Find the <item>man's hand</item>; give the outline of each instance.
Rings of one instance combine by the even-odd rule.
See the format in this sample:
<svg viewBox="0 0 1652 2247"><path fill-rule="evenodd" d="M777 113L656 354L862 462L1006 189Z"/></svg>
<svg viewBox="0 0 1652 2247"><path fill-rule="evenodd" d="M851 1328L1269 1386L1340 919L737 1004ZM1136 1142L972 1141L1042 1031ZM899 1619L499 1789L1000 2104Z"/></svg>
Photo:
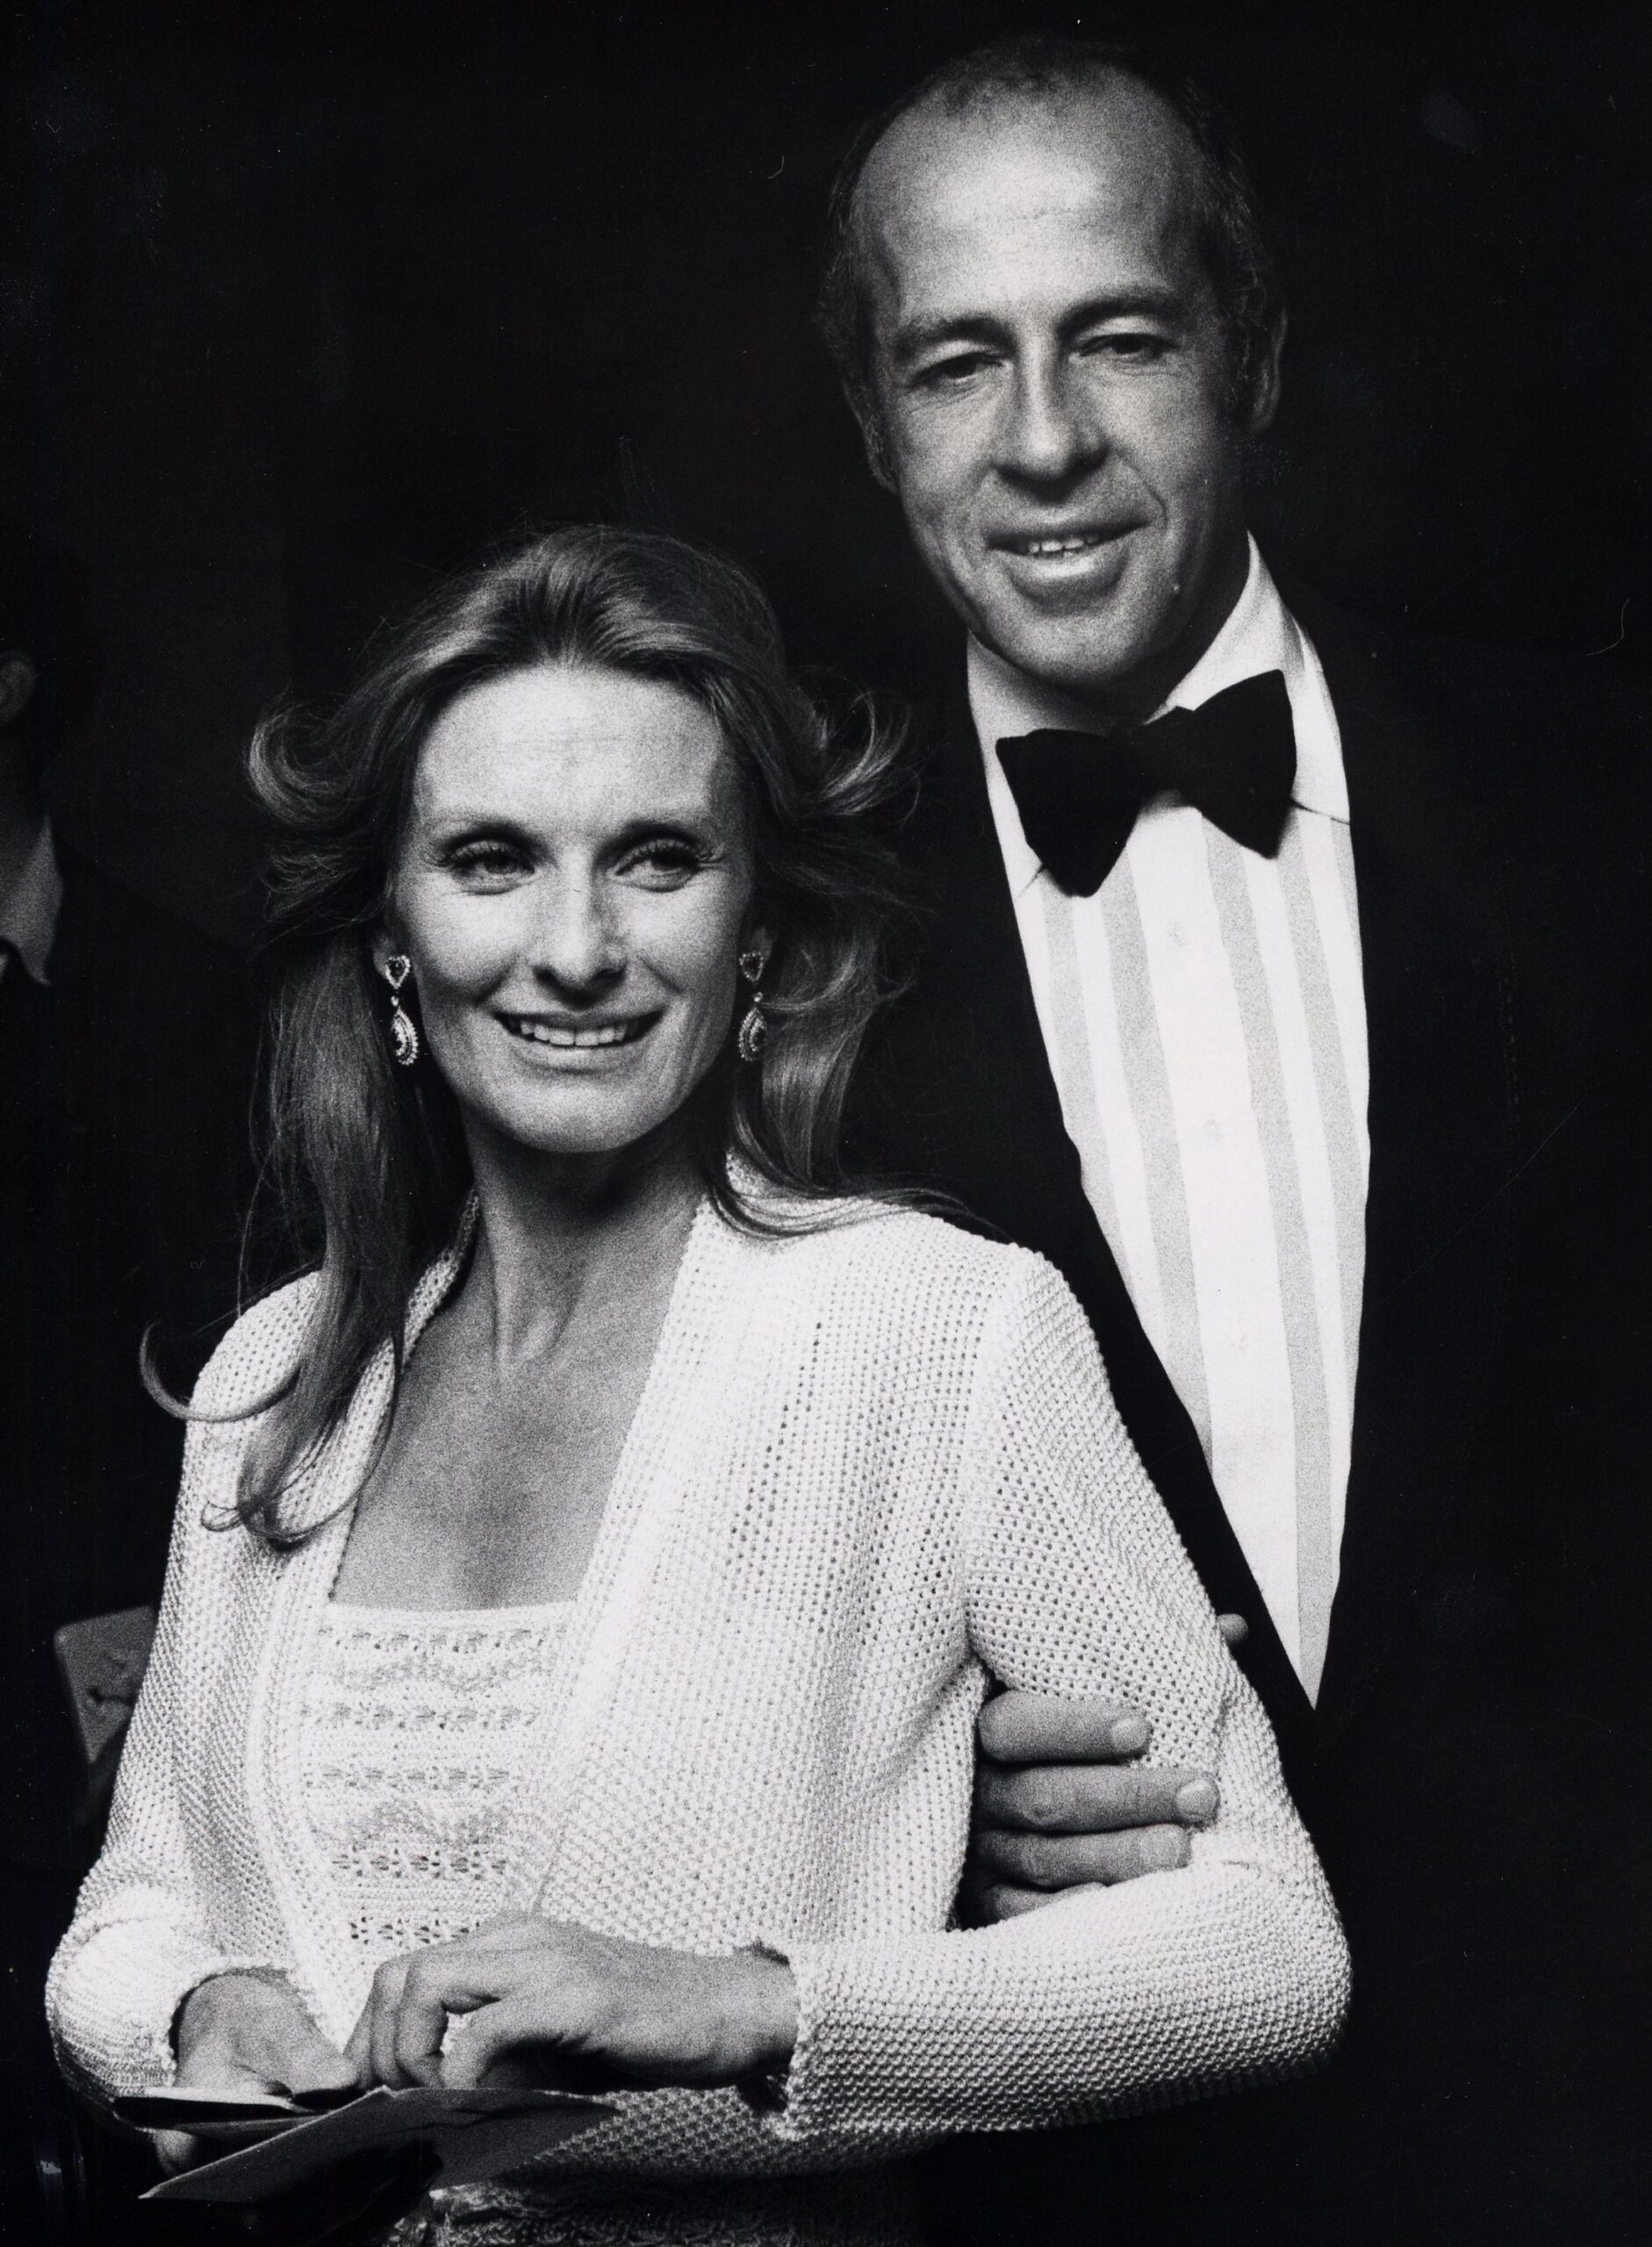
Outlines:
<svg viewBox="0 0 1652 2247"><path fill-rule="evenodd" d="M356 2081L355 2067L323 2036L294 1991L273 1978L233 1972L213 1977L195 1987L180 2011L176 2027L177 2086L233 2096L249 2093L275 2093L349 2086ZM201 2141L181 2132L156 2133L157 2150L163 2166L172 2171L190 2165L205 2150Z"/></svg>
<svg viewBox="0 0 1652 2247"><path fill-rule="evenodd" d="M1182 1768L1145 1768L1133 1762L1149 1745L1150 1726L1138 1712L1108 1702L1007 1691L981 1710L971 1849L963 1886L966 1913L976 1923L996 1921L1039 1906L1067 1887L1115 1883L1186 1864L1189 1856L1189 1828L1209 1825L1218 1807L1217 1786L1210 1774ZM1223 1618L1223 1633L1232 1646L1244 1632L1238 1618Z"/></svg>
<svg viewBox="0 0 1652 2247"><path fill-rule="evenodd" d="M797 2034L797 1999L790 1967L758 1952L703 1956L625 1941L530 1914L491 1921L465 1938L406 1954L383 1965L347 2048L360 2081L399 2087L434 2082L469 2087L498 2071L584 2091L678 2085L711 2087L780 2068L789 2061Z"/></svg>

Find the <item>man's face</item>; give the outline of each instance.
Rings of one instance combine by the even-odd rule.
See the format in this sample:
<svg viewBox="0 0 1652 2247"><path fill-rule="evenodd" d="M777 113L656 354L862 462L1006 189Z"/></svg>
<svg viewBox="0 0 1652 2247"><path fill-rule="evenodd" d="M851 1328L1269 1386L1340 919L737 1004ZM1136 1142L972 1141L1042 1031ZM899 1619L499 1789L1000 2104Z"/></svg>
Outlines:
<svg viewBox="0 0 1652 2247"><path fill-rule="evenodd" d="M1222 325L1191 226L1197 160L1178 120L1146 89L1117 79L1049 102L1016 97L957 118L920 110L898 121L873 155L860 189L873 300L882 453L921 555L971 632L1000 657L1048 686L1130 715L1153 707L1205 645L1242 585L1245 556L1240 471L1244 438L1271 411L1271 390L1244 427L1233 417Z"/></svg>

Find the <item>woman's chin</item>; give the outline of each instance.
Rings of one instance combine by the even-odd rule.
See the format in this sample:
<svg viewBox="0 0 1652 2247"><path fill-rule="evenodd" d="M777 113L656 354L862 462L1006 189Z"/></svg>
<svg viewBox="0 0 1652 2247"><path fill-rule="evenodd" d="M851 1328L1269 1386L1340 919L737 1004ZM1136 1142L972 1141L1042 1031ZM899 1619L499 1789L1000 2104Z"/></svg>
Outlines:
<svg viewBox="0 0 1652 2247"><path fill-rule="evenodd" d="M483 1123L486 1137L504 1151L552 1161L608 1159L663 1136L684 1103L675 1099L615 1098L595 1086L562 1088L555 1100L540 1098L529 1103L513 1102L483 1117L471 1111L471 1121Z"/></svg>

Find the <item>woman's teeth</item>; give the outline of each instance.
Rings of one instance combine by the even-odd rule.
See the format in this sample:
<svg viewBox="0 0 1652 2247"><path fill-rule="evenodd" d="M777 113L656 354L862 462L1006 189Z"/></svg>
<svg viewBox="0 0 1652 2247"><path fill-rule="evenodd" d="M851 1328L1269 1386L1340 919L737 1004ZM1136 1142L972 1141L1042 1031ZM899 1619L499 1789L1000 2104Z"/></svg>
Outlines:
<svg viewBox="0 0 1652 2247"><path fill-rule="evenodd" d="M534 1042L561 1048L581 1049L616 1045L628 1041L636 1032L638 1025L628 1023L578 1030L556 1027L524 1018L509 1018L506 1025L514 1035Z"/></svg>

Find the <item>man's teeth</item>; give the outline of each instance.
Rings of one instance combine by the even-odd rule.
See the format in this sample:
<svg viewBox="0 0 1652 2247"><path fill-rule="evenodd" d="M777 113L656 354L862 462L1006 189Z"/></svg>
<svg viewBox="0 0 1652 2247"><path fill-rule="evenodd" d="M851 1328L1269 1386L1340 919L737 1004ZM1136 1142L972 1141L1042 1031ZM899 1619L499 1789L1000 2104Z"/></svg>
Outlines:
<svg viewBox="0 0 1652 2247"><path fill-rule="evenodd" d="M587 1029L572 1030L556 1027L522 1018L514 1018L508 1025L514 1034L532 1041L564 1048L590 1048L615 1045L626 1042L632 1034L632 1026L625 1023Z"/></svg>
<svg viewBox="0 0 1652 2247"><path fill-rule="evenodd" d="M1069 554L1086 550L1101 542L1097 536L1078 534L1060 537L1045 537L1018 542L1018 550L1024 555L1036 556Z"/></svg>

